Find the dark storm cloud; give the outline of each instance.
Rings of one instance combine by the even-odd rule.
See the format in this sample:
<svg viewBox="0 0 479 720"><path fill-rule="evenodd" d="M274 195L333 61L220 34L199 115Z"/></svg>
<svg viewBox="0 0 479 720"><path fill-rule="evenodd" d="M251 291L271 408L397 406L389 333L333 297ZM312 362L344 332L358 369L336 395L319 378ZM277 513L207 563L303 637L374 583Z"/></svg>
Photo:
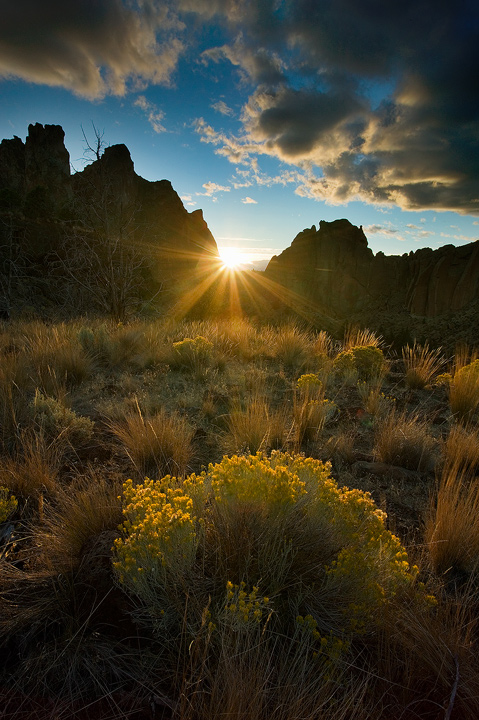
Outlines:
<svg viewBox="0 0 479 720"><path fill-rule="evenodd" d="M236 162L269 154L307 171L298 193L340 203L356 198L372 202L396 203L402 207L447 209L479 214L479 3L475 0L403 0L400 4L379 0L77 0L68 3L63 0L0 0L0 75L65 87L91 98L157 83L169 83L181 52L192 60L201 40L201 61L214 73L214 63L230 63L238 75L240 91L251 94L242 111L243 130L236 136L219 133L202 121L197 126L217 152ZM216 46L207 40L221 36Z"/></svg>
<svg viewBox="0 0 479 720"><path fill-rule="evenodd" d="M262 53L281 58L282 88L250 73L261 85L252 95L244 113L246 135L240 141L263 142L263 151L290 162L312 161L323 173L298 189L300 193L337 202L357 198L375 202L394 202L405 208L434 208L479 213L479 4L474 0L405 0L400 3L386 3L382 0L285 0L281 2L228 0L224 5L206 0L182 0L199 13L204 12L220 20L223 6L225 24L241 34L241 46L236 45L235 66L253 65L252 59ZM389 97L380 103L380 94L386 89ZM220 50L225 58L229 57L225 46Z"/></svg>
<svg viewBox="0 0 479 720"><path fill-rule="evenodd" d="M183 46L177 36L182 27L169 12L165 4L147 0L132 2L117 0L75 0L70 2L63 0L0 0L0 77L18 77L28 81L64 87L87 97L100 97L107 93L124 94L127 81L139 88L147 82L156 83L168 82Z"/></svg>
<svg viewBox="0 0 479 720"><path fill-rule="evenodd" d="M256 140L266 141L269 149L275 148L279 156L286 160L308 157L321 146L324 160L333 151L338 141L347 146L353 141L357 143L359 135L356 119L360 113L362 105L358 98L345 92L324 93L310 90L299 90L283 87L277 92L271 93L259 91L249 100L250 120L247 124L251 136Z"/></svg>

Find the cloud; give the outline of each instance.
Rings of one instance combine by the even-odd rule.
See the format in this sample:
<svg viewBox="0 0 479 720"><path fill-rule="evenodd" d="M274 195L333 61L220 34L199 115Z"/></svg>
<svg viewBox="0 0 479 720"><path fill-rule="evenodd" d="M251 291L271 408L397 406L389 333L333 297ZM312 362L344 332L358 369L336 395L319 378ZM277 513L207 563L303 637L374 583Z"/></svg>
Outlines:
<svg viewBox="0 0 479 720"><path fill-rule="evenodd" d="M159 110L154 104L141 95L137 99L134 103L134 105L140 107L145 113L150 124L155 132L158 133L166 132L166 128L162 124L165 115L163 111Z"/></svg>
<svg viewBox="0 0 479 720"><path fill-rule="evenodd" d="M197 205L197 201L193 200L191 195L184 195L180 196L180 198L185 205L188 206L193 206Z"/></svg>
<svg viewBox="0 0 479 720"><path fill-rule="evenodd" d="M208 183L204 183L202 187L207 191L204 193L196 193L196 195L200 195L210 197L214 196L215 193L222 192L230 192L231 188L227 186L222 186L218 184L211 181L206 182ZM215 200L217 198L212 198Z"/></svg>
<svg viewBox="0 0 479 720"><path fill-rule="evenodd" d="M243 80L257 84L244 108L242 132L235 137L216 138L218 153L237 163L248 163L253 155L270 155L303 169L306 162L318 170L298 185L297 194L338 204L357 199L376 204L394 204L412 210L438 209L478 214L479 136L479 96L475 89L479 72L479 6L466 0L455 3L439 0L432 14L429 0L405 0L400 4L359 3L355 0L344 0L340 3L316 3L306 0L278 4L267 0L226 0L223 7L219 0L183 0L198 14L224 24L235 37L234 41L205 51L203 60L228 61L242 73Z"/></svg>
<svg viewBox="0 0 479 720"><path fill-rule="evenodd" d="M236 67L240 74L240 79L244 82L250 81L272 85L282 82L285 78L283 71L283 63L277 54L262 47L251 48L244 40L241 32L232 44L211 48L203 52L201 58L204 63L212 62L217 63L226 60Z"/></svg>
<svg viewBox="0 0 479 720"><path fill-rule="evenodd" d="M468 0L437 0L431 12L431 0L404 0L400 3L359 2L355 0L336 2L252 0L58 0L3 0L0 30L0 76L63 87L88 98L100 98L108 94L124 95L128 91L144 92L149 84L171 84L180 56L189 63L203 63L202 72L216 75L215 65L229 65L238 79L237 87L244 103L237 135L221 133L201 119L195 127L204 141L212 144L215 153L252 171L255 183L265 179L260 166L263 157L274 157L296 173L296 193L336 205L354 200L412 210L448 210L479 215L479 95L476 90L479 73L479 4ZM212 106L220 113L231 117L231 109L222 100Z"/></svg>
<svg viewBox="0 0 479 720"><path fill-rule="evenodd" d="M377 234L379 233L385 235L396 235L399 231L396 229L390 227L386 227L375 224L364 227L364 232L369 235L372 234Z"/></svg>
<svg viewBox="0 0 479 720"><path fill-rule="evenodd" d="M212 104L211 107L215 110L221 114L225 116L230 116L230 117L234 116L234 111L223 101L219 101L217 102Z"/></svg>
<svg viewBox="0 0 479 720"><path fill-rule="evenodd" d="M168 84L184 46L179 36L185 26L169 12L166 4L143 0L133 3L126 0L76 0L70 3L59 0L22 0L22 2L2 2L2 22L0 26L0 78L20 78L26 81L65 88L88 98L100 98L107 94L124 95L128 87L138 88L149 84Z"/></svg>
<svg viewBox="0 0 479 720"><path fill-rule="evenodd" d="M257 201L248 196L244 198L243 198L241 202L244 204L257 204Z"/></svg>

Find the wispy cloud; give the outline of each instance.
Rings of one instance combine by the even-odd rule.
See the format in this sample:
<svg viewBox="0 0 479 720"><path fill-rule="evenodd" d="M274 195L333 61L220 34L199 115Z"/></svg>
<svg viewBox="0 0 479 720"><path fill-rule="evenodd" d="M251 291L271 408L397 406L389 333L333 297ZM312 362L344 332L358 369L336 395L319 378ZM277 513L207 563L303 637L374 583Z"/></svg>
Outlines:
<svg viewBox="0 0 479 720"><path fill-rule="evenodd" d="M217 102L212 104L211 107L222 115L231 117L234 116L234 111L223 101L221 100Z"/></svg>
<svg viewBox="0 0 479 720"><path fill-rule="evenodd" d="M197 205L197 201L193 200L191 195L182 195L181 198L182 202L187 206L193 206Z"/></svg>
<svg viewBox="0 0 479 720"><path fill-rule="evenodd" d="M211 181L206 182L208 183L204 183L202 187L206 190L204 193L197 192L196 195L200 195L210 197L214 196L216 193L225 192L230 192L231 188L227 186L223 186Z"/></svg>
<svg viewBox="0 0 479 720"><path fill-rule="evenodd" d="M364 227L364 231L366 235L371 234L396 235L399 231L397 229L387 226L383 226L375 224L369 225Z"/></svg>
<svg viewBox="0 0 479 720"><path fill-rule="evenodd" d="M257 204L257 201L248 196L244 198L243 198L241 202L244 204Z"/></svg>
<svg viewBox="0 0 479 720"><path fill-rule="evenodd" d="M146 115L149 123L155 132L158 133L166 132L166 128L163 126L162 122L165 116L165 113L157 108L154 103L147 100L145 96L140 95L134 103L134 105L142 109Z"/></svg>

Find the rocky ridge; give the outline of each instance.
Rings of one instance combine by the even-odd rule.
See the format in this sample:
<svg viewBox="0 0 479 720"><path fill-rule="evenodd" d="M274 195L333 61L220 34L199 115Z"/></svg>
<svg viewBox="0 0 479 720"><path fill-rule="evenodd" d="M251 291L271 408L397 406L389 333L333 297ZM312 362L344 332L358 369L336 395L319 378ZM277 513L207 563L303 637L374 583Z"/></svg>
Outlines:
<svg viewBox="0 0 479 720"><path fill-rule="evenodd" d="M0 146L0 238L5 257L0 257L0 295L8 296L2 303L10 306L15 301L12 281L12 256L20 260L23 267L28 266L44 277L54 275L61 263L65 266L69 257L79 259L79 247L88 248L104 265L111 261L126 263L118 248L124 247L129 254L131 264L140 267L145 297L154 295L159 288L172 288L197 270L204 263L218 258L217 246L200 210L189 213L168 180L150 182L136 174L128 148L122 144L109 147L81 172L71 174L69 154L64 145L64 130L58 125L37 124L29 126L26 142L17 137L1 141ZM83 257L79 265L66 268L70 276L88 271L88 258ZM55 303L55 288L45 286L43 293Z"/></svg>
<svg viewBox="0 0 479 720"><path fill-rule="evenodd" d="M436 250L425 248L399 256L387 256L380 252L375 255L369 247L362 227L357 228L344 218L331 222L321 221L318 229L314 226L299 233L290 246L279 255L272 258L265 271L266 277L304 298L324 313L341 321L355 320L365 322L384 330L390 321L397 321L416 335L421 328L428 334L436 334L440 340L441 328L458 327L462 324L468 337L479 332L479 314L475 309L479 304L479 241L459 247L447 245Z"/></svg>

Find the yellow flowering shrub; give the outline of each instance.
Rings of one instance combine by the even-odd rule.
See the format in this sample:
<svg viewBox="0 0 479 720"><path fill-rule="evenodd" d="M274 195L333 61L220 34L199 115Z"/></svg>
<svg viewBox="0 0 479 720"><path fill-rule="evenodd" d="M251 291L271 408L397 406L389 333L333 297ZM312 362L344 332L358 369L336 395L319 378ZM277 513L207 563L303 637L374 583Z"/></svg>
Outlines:
<svg viewBox="0 0 479 720"><path fill-rule="evenodd" d="M373 345L353 347L338 354L333 363L334 368L340 375L347 375L355 371L357 372L360 379L365 380L380 376L386 370L386 361L383 353L381 349Z"/></svg>
<svg viewBox="0 0 479 720"><path fill-rule="evenodd" d="M129 480L124 487L124 521L122 537L115 542L115 571L121 585L145 606L155 631L164 633L168 618L175 616L171 642L186 624L192 636L201 635L219 646L234 643L234 633L258 632L262 638L266 630L289 640L297 652L316 653L324 672L349 650L352 639L378 626L382 607L406 593L410 599L425 593L415 581L418 568L410 567L402 543L384 527L384 516L367 493L339 487L330 474L331 465L299 455L273 451L269 458L264 454L227 457L200 475L192 475L177 484L169 476L158 482L148 481L136 486ZM306 626L310 640L299 640Z"/></svg>
<svg viewBox="0 0 479 720"><path fill-rule="evenodd" d="M140 597L149 597L151 588L163 584L167 581L167 574L173 575L183 571L192 565L196 551L196 530L192 515L193 500L183 489L172 486L172 479L168 476L159 481L153 481L147 478L143 484L135 486L130 479L123 485L125 520L122 527L123 535L115 541L116 560L114 565L119 581Z"/></svg>
<svg viewBox="0 0 479 720"><path fill-rule="evenodd" d="M209 366L213 358L213 343L202 336L196 336L194 339L190 338L186 338L180 341L173 343L175 362L178 366L190 369L196 369Z"/></svg>
<svg viewBox="0 0 479 720"><path fill-rule="evenodd" d="M12 513L16 510L18 503L16 499L13 495L9 495L9 491L5 487L0 487L0 523L5 522Z"/></svg>
<svg viewBox="0 0 479 720"><path fill-rule="evenodd" d="M297 389L309 391L312 387L314 390L321 389L323 384L321 380L317 374L311 373L301 375L297 382Z"/></svg>

